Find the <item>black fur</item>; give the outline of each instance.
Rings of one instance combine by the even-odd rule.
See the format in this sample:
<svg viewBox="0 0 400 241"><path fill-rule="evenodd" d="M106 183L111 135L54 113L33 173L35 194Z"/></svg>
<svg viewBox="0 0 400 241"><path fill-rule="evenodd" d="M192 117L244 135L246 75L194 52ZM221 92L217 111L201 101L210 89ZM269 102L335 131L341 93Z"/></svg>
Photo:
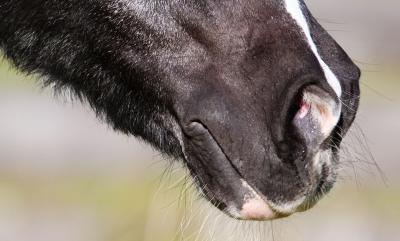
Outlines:
<svg viewBox="0 0 400 241"><path fill-rule="evenodd" d="M159 48L168 43L164 37L139 17L129 13L125 4L110 0L71 0L67 1L51 0L13 0L0 2L0 46L7 58L11 59L18 68L28 73L38 74L45 78L46 85L54 85L58 90L67 88L73 90L78 98L89 102L98 115L104 118L117 130L143 138L165 153L178 157L182 157L181 149L175 137L165 125L168 121L166 115L170 106L167 90L163 88L158 82L165 78L163 73L155 67L157 60L152 54L154 48Z"/></svg>
<svg viewBox="0 0 400 241"><path fill-rule="evenodd" d="M209 200L220 208L233 207L239 210L251 193L243 186L242 179L277 206L292 202L302 196L307 198L303 206L309 206L333 186L338 162L332 153L331 164L325 164L320 173L312 168L313 158L320 149L336 152L342 138L354 120L359 100L358 80L361 73L347 55L309 13L304 3L301 3L315 42L323 59L337 76L343 88L341 121L326 141L312 131L312 121L300 128L292 123L296 112L295 103L302 91L310 85L338 101L333 90L326 81L323 70L304 37L303 32L285 10L283 0L0 0L0 47L6 56L23 72L40 75L47 85L53 85L58 89L70 89L82 100L88 102L100 117L108 121L116 130L142 138L167 155L183 159Z"/></svg>

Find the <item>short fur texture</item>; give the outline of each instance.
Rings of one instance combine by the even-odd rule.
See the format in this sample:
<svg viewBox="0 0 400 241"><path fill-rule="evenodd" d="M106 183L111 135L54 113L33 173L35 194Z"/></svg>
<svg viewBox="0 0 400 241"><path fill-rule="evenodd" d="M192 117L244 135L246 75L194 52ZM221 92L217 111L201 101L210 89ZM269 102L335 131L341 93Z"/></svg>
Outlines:
<svg viewBox="0 0 400 241"><path fill-rule="evenodd" d="M26 73L41 75L46 85L53 85L58 89L71 89L78 98L89 103L98 115L119 131L144 139L163 153L183 160L207 197L216 206L234 216L233 210L240 210L247 198L257 191L282 216L309 208L332 187L335 180L337 165L336 153L341 141L354 119L358 108L360 71L343 50L316 21L301 0L301 6L314 42L323 60L339 80L343 94L338 97L327 81L323 69L298 25L286 10L284 0L0 0L0 48L16 67ZM310 115L296 120L297 104L310 89L321 98L323 109L330 103L343 106L338 124L328 136L323 136Z"/></svg>

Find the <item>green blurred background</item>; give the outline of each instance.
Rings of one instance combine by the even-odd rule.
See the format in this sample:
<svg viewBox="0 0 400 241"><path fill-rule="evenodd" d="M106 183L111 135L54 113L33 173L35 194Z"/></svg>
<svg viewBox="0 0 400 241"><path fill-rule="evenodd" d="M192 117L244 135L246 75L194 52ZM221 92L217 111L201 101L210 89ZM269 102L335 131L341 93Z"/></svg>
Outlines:
<svg viewBox="0 0 400 241"><path fill-rule="evenodd" d="M73 101L67 96L54 96L50 89L41 89L33 77L26 77L13 70L5 59L0 64L0 241L106 241L233 240L319 241L400 241L400 21L398 1L347 0L308 0L308 4L313 13L363 70L361 107L356 123L346 139L342 155L342 169L340 179L335 189L312 210L286 219L272 222L241 222L229 219L197 197L185 172L178 163L163 158L144 144L132 138L114 132L106 125L98 121L88 107Z"/></svg>

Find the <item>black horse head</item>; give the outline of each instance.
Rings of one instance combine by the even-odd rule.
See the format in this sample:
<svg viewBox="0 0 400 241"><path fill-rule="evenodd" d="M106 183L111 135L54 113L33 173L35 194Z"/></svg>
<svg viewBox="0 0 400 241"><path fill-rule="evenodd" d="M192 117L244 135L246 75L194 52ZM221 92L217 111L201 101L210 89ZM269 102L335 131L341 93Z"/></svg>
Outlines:
<svg viewBox="0 0 400 241"><path fill-rule="evenodd" d="M143 138L164 153L182 159L204 194L217 207L235 218L264 220L282 217L310 208L334 183L338 164L337 151L343 137L354 119L358 104L360 72L347 55L312 16L302 0L89 0L8 0L0 2L0 46L4 52L20 69L44 76L46 82L61 88L70 88L82 99L88 101L95 111L118 130Z"/></svg>

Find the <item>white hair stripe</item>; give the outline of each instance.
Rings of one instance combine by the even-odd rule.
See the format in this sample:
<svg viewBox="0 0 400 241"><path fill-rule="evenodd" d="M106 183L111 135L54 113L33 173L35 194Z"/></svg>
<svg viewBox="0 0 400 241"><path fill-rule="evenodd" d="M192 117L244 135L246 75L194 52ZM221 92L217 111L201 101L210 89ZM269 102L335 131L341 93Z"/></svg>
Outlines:
<svg viewBox="0 0 400 241"><path fill-rule="evenodd" d="M292 17L303 31L310 47L314 54L318 60L324 72L326 79L337 95L340 99L342 93L342 89L339 80L326 63L322 59L319 53L316 45L313 40L311 36L311 32L306 19L302 11L300 4L298 0L285 0L285 6L287 11Z"/></svg>

